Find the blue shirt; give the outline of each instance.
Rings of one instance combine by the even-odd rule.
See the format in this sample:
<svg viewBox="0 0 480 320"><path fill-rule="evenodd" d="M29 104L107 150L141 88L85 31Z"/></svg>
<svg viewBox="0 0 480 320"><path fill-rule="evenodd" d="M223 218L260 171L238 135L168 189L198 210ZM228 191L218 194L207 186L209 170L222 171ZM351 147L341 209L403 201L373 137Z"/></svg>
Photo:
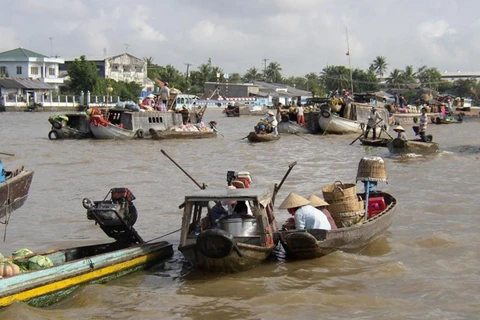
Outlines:
<svg viewBox="0 0 480 320"><path fill-rule="evenodd" d="M331 230L331 226L327 218L324 213L314 207L310 205L305 205L296 210L294 215L295 227L297 229L318 229Z"/></svg>

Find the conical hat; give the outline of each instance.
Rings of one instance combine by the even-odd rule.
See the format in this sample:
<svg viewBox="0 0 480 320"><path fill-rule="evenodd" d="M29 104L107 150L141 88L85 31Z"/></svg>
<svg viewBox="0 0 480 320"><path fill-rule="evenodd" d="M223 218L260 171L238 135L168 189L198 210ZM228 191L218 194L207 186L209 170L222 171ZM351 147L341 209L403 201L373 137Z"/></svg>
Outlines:
<svg viewBox="0 0 480 320"><path fill-rule="evenodd" d="M405 129L401 126L399 125L392 130L397 131L401 131L405 132Z"/></svg>
<svg viewBox="0 0 480 320"><path fill-rule="evenodd" d="M329 205L326 201L319 197L313 194L307 199L310 201L310 205L315 206L313 207L327 206Z"/></svg>
<svg viewBox="0 0 480 320"><path fill-rule="evenodd" d="M284 209L295 208L310 204L310 201L299 195L294 193L290 193L285 199L279 207L279 209Z"/></svg>

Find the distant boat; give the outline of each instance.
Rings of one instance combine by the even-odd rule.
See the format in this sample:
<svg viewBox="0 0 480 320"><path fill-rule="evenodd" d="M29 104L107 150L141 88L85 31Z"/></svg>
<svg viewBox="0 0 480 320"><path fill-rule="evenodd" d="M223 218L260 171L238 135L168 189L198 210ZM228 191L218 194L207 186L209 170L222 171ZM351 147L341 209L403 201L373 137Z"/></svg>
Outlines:
<svg viewBox="0 0 480 320"><path fill-rule="evenodd" d="M439 144L434 142L424 142L420 140L404 140L396 138L388 142L387 146L389 150L392 154L400 155L411 154L418 154L423 155L432 154L437 152L439 148Z"/></svg>
<svg viewBox="0 0 480 320"><path fill-rule="evenodd" d="M248 141L253 143L264 142L275 141L280 139L281 138L280 135L268 134L258 134L254 132L250 132L247 137Z"/></svg>
<svg viewBox="0 0 480 320"><path fill-rule="evenodd" d="M59 115L54 115L49 117L48 120L52 125L51 129L48 133L48 137L50 140L65 139L76 139L93 138L93 135L90 129L89 115L84 112L77 113L70 113Z"/></svg>
<svg viewBox="0 0 480 320"><path fill-rule="evenodd" d="M27 199L34 171L25 170L23 166L11 171L4 170L2 162L0 160L0 219L3 219L7 215L23 206L23 205Z"/></svg>

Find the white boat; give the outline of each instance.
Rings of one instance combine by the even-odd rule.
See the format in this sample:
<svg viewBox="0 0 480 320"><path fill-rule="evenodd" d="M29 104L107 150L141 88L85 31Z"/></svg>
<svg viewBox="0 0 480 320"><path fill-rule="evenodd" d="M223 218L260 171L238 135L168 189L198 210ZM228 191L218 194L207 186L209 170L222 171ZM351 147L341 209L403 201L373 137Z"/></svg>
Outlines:
<svg viewBox="0 0 480 320"><path fill-rule="evenodd" d="M280 121L277 127L279 133L301 134L307 134L311 133L309 129L298 124L292 121L287 120L287 121Z"/></svg>
<svg viewBox="0 0 480 320"><path fill-rule="evenodd" d="M157 131L162 131L174 125L179 125L183 123L182 114L178 113L153 111L139 112L131 111L124 109L110 109L105 120L102 115L96 114L92 114L90 118L90 129L96 139L114 139L125 140L137 138L151 137L149 130L153 129Z"/></svg>

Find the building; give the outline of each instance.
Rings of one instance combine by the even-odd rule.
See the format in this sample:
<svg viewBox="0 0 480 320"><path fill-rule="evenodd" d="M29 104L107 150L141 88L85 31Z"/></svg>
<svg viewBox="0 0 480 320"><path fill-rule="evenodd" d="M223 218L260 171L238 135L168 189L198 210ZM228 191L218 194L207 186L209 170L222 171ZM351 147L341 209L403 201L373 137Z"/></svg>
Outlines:
<svg viewBox="0 0 480 320"><path fill-rule="evenodd" d="M472 79L479 80L480 78L480 72L463 72L459 71L455 72L451 72L445 71L442 75L442 80L447 80L451 81Z"/></svg>
<svg viewBox="0 0 480 320"><path fill-rule="evenodd" d="M154 82L147 77L147 65L146 61L126 53L120 55L109 57L85 57L86 60L94 62L97 67L97 72L100 77L117 81L128 82L136 82L142 87L142 91L154 91ZM60 71L65 75L76 58L65 58L65 63L60 67Z"/></svg>
<svg viewBox="0 0 480 320"><path fill-rule="evenodd" d="M58 89L59 85L63 84L63 79L59 77L59 66L65 62L62 58L54 57L49 57L20 47L16 49L11 50L0 53L0 77L19 78L27 78L41 81L54 87L54 89Z"/></svg>

